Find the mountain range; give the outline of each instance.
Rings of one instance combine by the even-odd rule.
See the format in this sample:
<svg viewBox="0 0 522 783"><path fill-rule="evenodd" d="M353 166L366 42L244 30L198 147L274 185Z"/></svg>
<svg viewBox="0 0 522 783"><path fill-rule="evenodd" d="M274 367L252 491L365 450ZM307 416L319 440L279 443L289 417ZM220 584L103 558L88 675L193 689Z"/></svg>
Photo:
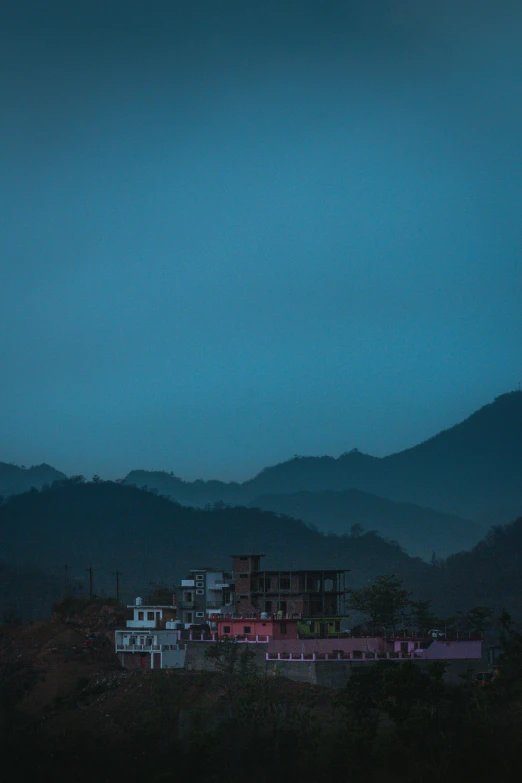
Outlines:
<svg viewBox="0 0 522 783"><path fill-rule="evenodd" d="M230 568L230 552L263 552L263 565L269 569L329 568L347 570L347 588L364 586L382 574L397 574L417 599L432 599L434 611L445 616L483 604L499 612L503 607L522 619L522 517L506 526L495 526L472 550L452 555L440 564L428 564L423 559L410 557L401 547L370 532L353 531L348 537L321 533L294 519L256 508L217 506L205 509L182 506L156 493L120 483L69 479L45 488L9 497L0 507L0 613L11 612L23 618L42 617L42 605L73 589L87 591L87 570L92 566L94 593L113 597L115 593L115 576L118 571L122 598L128 601L151 590L154 584L174 585L194 567Z"/></svg>
<svg viewBox="0 0 522 783"><path fill-rule="evenodd" d="M297 457L265 469L246 482L185 481L166 471L133 470L122 480L127 484L153 489L185 506L203 507L220 502L231 506L260 508L302 520L325 531L347 534L354 525L379 532L382 536L397 541L411 554L428 559L434 551L439 558L472 547L492 524L504 524L520 516L522 506L522 391L514 391L500 396L458 424L409 449L381 458L371 456L354 449L339 456ZM26 469L0 462L0 492L4 497L65 480L65 474L45 464Z"/></svg>
<svg viewBox="0 0 522 783"><path fill-rule="evenodd" d="M401 548L370 533L355 537L327 536L306 526L299 521L255 508L217 506L207 509L185 507L155 493L117 482L84 482L78 478L54 483L51 487L10 496L0 507L0 562L48 571L66 587L87 590L87 569L92 566L94 590L97 594L114 595L115 571L121 571L121 585L127 599L144 594L153 582L171 584L183 578L190 569L207 566L226 569L230 568L230 553L235 551L264 553L266 568L334 568L350 570L350 584L361 585L383 572L401 572L413 591L420 588L431 568L422 560L409 557Z"/></svg>
<svg viewBox="0 0 522 783"><path fill-rule="evenodd" d="M125 481L140 486L151 487L181 503L200 506L218 501L230 504L252 505L290 514L319 527L347 533L353 523L377 528L382 534L397 540L411 553L426 557L432 549L442 556L476 543L490 525L506 523L520 515L522 504L522 391L515 391L500 396L474 413L464 421L407 450L382 458L375 457L353 450L338 457L298 457L264 469L253 478L242 483L211 481L187 482L165 472L133 470L126 476Z"/></svg>

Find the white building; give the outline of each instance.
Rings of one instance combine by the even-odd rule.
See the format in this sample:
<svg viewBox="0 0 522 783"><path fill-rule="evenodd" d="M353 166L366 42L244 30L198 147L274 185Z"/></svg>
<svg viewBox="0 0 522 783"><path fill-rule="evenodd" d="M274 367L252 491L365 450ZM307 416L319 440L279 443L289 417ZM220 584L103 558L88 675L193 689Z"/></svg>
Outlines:
<svg viewBox="0 0 522 783"><path fill-rule="evenodd" d="M133 610L133 619L127 621L125 629L115 630L115 651L122 664L125 668L146 670L184 667L185 655L184 645L180 645L179 637L178 624L174 618L176 610L174 606L155 606L143 605L141 599L137 597L135 605L128 606Z"/></svg>

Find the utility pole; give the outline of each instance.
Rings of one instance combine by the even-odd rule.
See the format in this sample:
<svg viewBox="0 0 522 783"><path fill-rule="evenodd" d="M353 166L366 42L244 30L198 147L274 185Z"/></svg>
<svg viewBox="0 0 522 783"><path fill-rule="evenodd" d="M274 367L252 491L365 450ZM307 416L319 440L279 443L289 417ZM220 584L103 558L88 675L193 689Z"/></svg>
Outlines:
<svg viewBox="0 0 522 783"><path fill-rule="evenodd" d="M88 569L86 569L89 573L89 596L92 600L93 594L93 569L90 565Z"/></svg>
<svg viewBox="0 0 522 783"><path fill-rule="evenodd" d="M118 569L115 573L114 571L112 575L116 577L116 600L119 601L119 577L123 575L121 571L120 573Z"/></svg>

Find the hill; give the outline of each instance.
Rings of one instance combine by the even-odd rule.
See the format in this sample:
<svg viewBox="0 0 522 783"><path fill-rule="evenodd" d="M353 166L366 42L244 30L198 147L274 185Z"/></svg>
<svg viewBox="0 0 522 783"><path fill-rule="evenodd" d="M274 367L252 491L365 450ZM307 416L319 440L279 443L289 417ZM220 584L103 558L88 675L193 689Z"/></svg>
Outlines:
<svg viewBox="0 0 522 783"><path fill-rule="evenodd" d="M113 595L115 582L113 574L118 569L124 573L121 582L127 601L146 590L151 581L172 583L184 577L187 570L206 564L228 568L232 551L263 552L267 568L328 568L351 569L350 580L353 585L361 584L381 573L401 573L411 590L417 590L431 569L419 559L411 558L397 546L369 533L356 538L327 535L311 529L299 521L254 508L220 506L207 509L184 507L168 499L134 487L113 482L84 482L69 480L44 489L10 497L0 508L0 547L5 559L41 567L63 575L64 564L69 564L69 575L85 582L87 567L94 567L94 593Z"/></svg>
<svg viewBox="0 0 522 783"><path fill-rule="evenodd" d="M39 567L15 565L12 563L0 562L0 623L5 622L12 624L26 623L37 618L44 618L49 616L50 608L53 602L62 596L64 588L63 580L52 574L47 573ZM5 550L2 556L6 556Z"/></svg>
<svg viewBox="0 0 522 783"><path fill-rule="evenodd" d="M344 492L302 492L284 495L266 495L256 498L252 505L267 510L287 515L315 525L323 532L329 531L338 535L349 535L352 526L357 525L367 530L375 529L380 536L397 541L412 555L430 559L434 551L438 558L447 556L453 552L471 548L483 535L483 530L472 521L415 505L395 502L357 490L348 490Z"/></svg>
<svg viewBox="0 0 522 783"><path fill-rule="evenodd" d="M51 466L44 463L39 465L28 468L7 463L0 462L0 495L5 496L25 492L34 487L38 489L46 484L50 484L56 481L66 479L65 475Z"/></svg>
<svg viewBox="0 0 522 783"><path fill-rule="evenodd" d="M484 539L477 544L471 551L457 553L448 558L441 572L438 600L441 606L451 607L453 611L474 605L491 607L499 613L504 609L522 622L522 517L506 525L493 527Z"/></svg>
<svg viewBox="0 0 522 783"><path fill-rule="evenodd" d="M508 522L520 515L522 505L522 391L515 391L500 396L462 422L407 450L380 459L353 450L338 457L298 457L264 469L253 478L242 483L211 481L186 482L166 472L131 471L124 480L128 483L154 488L182 503L199 506L218 501L246 505L259 503L259 498L300 493L344 492L354 489L392 501L422 506L435 522L434 511L452 515L453 523L449 526L441 516L439 522L445 530L443 549L455 552L465 543L472 543L473 534L469 521L461 522L459 518L472 520L481 526ZM302 497L298 516L318 522L319 513L314 496L309 494L310 507L306 506ZM270 507L291 508L285 500L270 500ZM412 529L398 536L401 545L407 546ZM389 506L390 520L398 518Z"/></svg>

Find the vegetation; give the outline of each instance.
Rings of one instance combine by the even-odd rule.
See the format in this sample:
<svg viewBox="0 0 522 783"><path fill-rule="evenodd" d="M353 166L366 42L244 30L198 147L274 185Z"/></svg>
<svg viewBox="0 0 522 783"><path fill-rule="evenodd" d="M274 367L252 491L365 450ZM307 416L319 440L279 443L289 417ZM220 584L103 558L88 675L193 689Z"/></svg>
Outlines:
<svg viewBox="0 0 522 783"><path fill-rule="evenodd" d="M325 690L254 671L248 645L230 644L209 646L208 658L216 664L212 672L107 673L103 679L80 676L72 680L71 693L60 693L45 714L24 713L18 707L41 679L38 671L22 656L14 662L4 661L0 667L0 720L2 727L0 746L5 762L15 763L19 778L89 781L93 779L119 781L146 778L154 783L179 779L180 774L204 775L210 781L266 781L276 779L367 781L384 778L390 781L418 780L434 783L442 778L467 780L492 776L503 781L516 781L522 773L519 739L522 728L522 632L506 613L499 620L504 649L497 677L484 688L464 676L458 686L445 681L445 664L383 661L355 667L344 688Z"/></svg>
<svg viewBox="0 0 522 783"><path fill-rule="evenodd" d="M402 580L394 575L378 577L372 585L350 591L349 603L350 609L366 613L369 617L372 625L377 630L395 629L401 618L401 614L410 605L410 593L403 588Z"/></svg>

